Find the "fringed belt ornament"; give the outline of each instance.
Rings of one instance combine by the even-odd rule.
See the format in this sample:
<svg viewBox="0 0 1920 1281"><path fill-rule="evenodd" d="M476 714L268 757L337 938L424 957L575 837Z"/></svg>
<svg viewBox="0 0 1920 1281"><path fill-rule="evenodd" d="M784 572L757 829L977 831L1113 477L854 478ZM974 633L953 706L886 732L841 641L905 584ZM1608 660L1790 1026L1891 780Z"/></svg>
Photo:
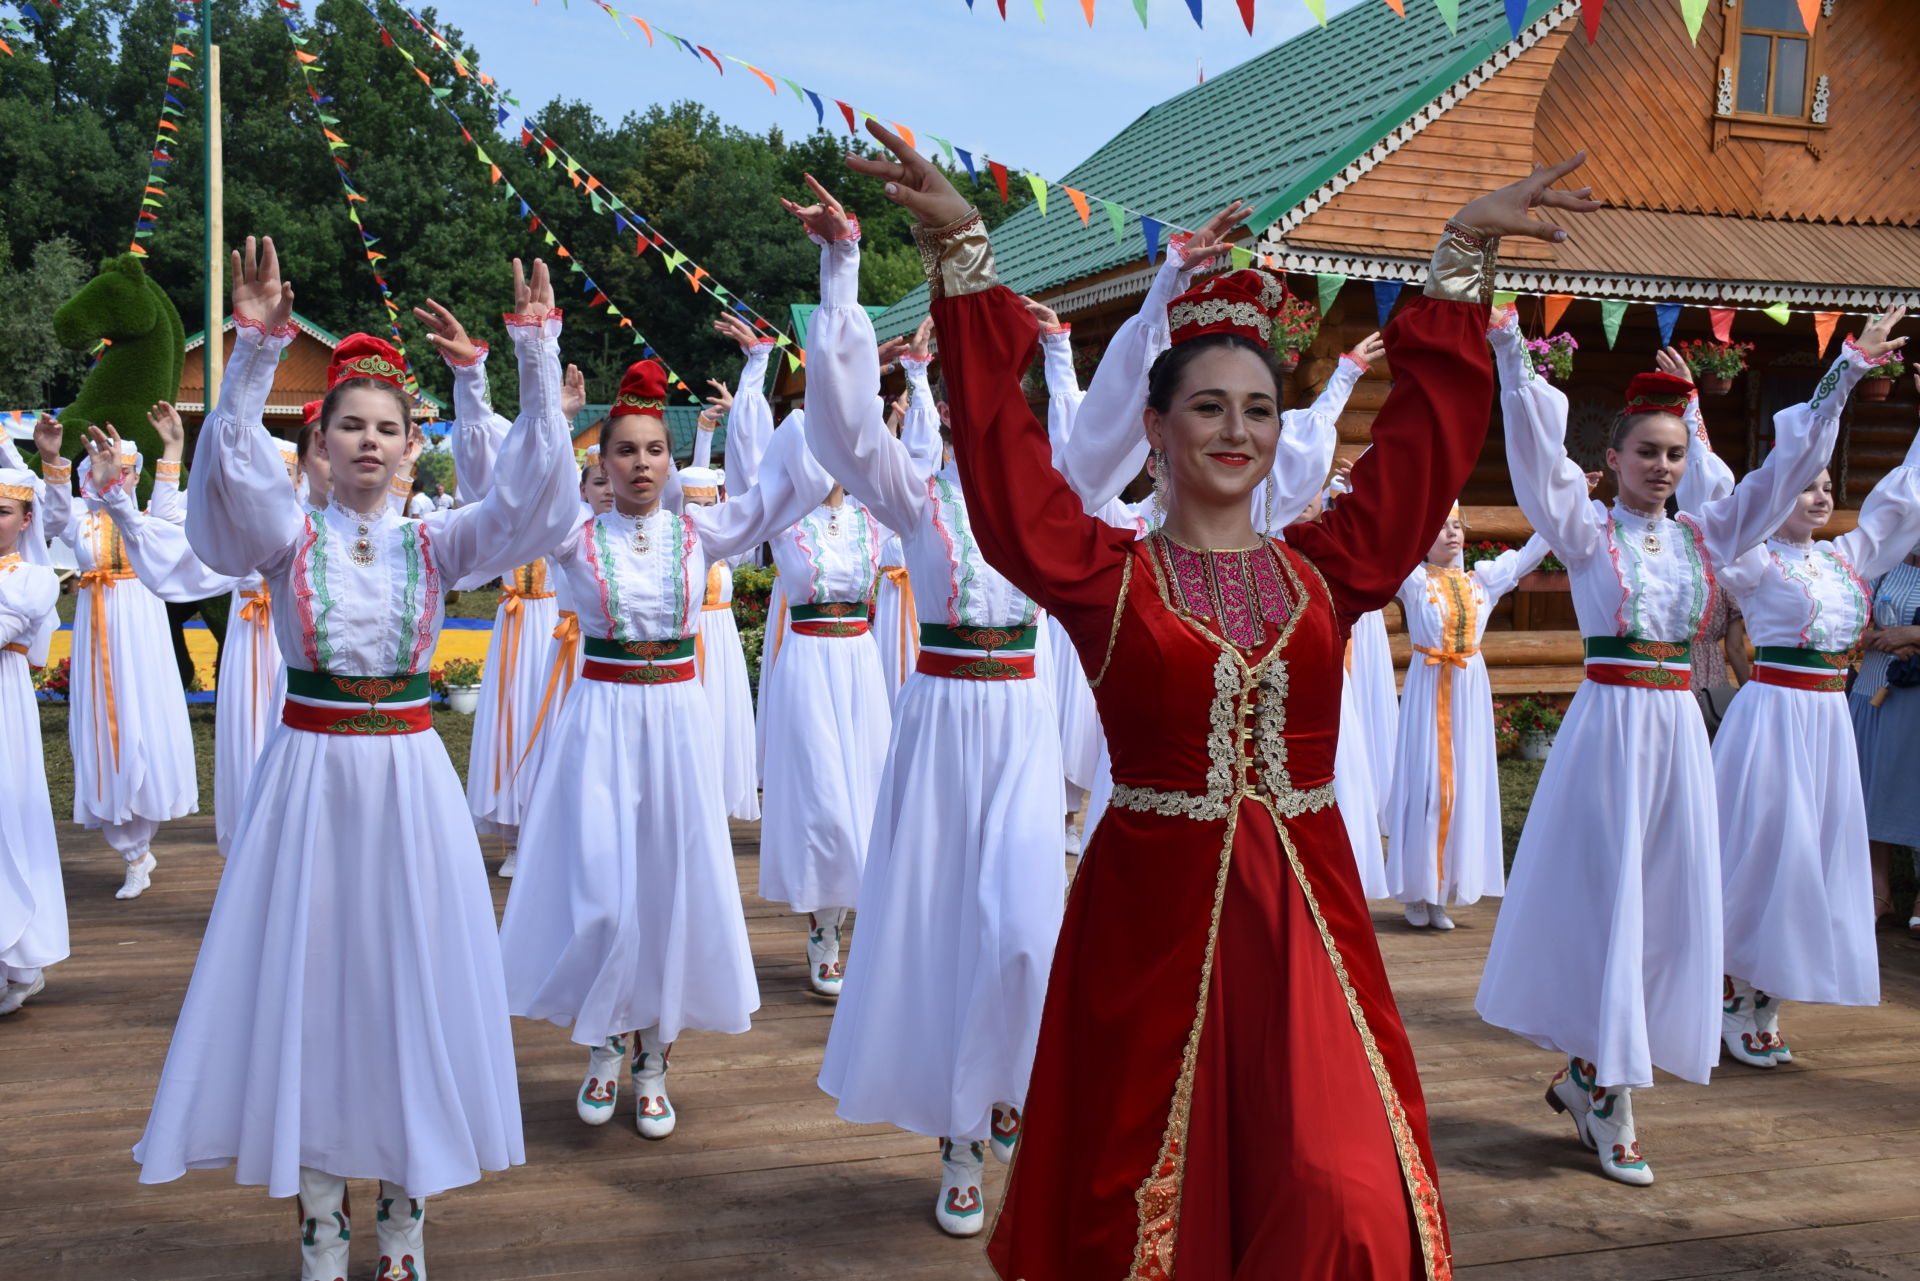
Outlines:
<svg viewBox="0 0 1920 1281"><path fill-rule="evenodd" d="M1856 656L1853 651L1835 652L1788 647L1758 646L1756 650L1752 676L1756 683L1814 692L1844 693L1848 673Z"/></svg>
<svg viewBox="0 0 1920 1281"><path fill-rule="evenodd" d="M869 607L866 601L790 605L789 611L789 629L799 635L833 638L864 636L869 633Z"/></svg>
<svg viewBox="0 0 1920 1281"><path fill-rule="evenodd" d="M282 719L290 727L311 732L347 735L394 735L418 733L431 728L429 676L425 673L379 677L327 674L289 667L287 673L287 690Z"/></svg>
<svg viewBox="0 0 1920 1281"><path fill-rule="evenodd" d="M585 635L583 642L585 660L581 674L586 679L618 684L654 685L686 682L696 680L695 643L692 637L655 641L620 641Z"/></svg>
<svg viewBox="0 0 1920 1281"><path fill-rule="evenodd" d="M979 627L955 627L924 623L920 628L920 648L915 670L926 675L957 679L983 681L1028 680L1035 676L1036 626Z"/></svg>
<svg viewBox="0 0 1920 1281"><path fill-rule="evenodd" d="M1585 678L1598 684L1667 691L1688 691L1691 687L1691 644L1687 642L1670 642L1610 637L1584 637L1583 644L1586 658Z"/></svg>

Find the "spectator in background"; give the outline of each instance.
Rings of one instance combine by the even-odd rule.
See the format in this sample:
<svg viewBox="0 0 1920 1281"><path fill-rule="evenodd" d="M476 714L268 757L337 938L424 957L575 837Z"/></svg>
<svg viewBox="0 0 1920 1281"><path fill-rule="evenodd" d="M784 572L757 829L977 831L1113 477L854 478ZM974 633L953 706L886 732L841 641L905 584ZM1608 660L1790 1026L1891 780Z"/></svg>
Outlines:
<svg viewBox="0 0 1920 1281"><path fill-rule="evenodd" d="M436 509L435 501L425 493L427 482L425 476L415 476L412 485L412 492L406 505L405 513L407 517L417 519L432 514Z"/></svg>
<svg viewBox="0 0 1920 1281"><path fill-rule="evenodd" d="M1920 685L1906 675L1920 658L1920 546L1916 546L1906 560L1873 583L1872 621L1863 637L1864 657L1852 692L1850 708L1859 752L1871 853L1876 919L1881 928L1891 928L1894 910L1888 873L1894 845L1920 848L1920 790L1914 786L1916 765L1920 763ZM1920 900L1910 908L1909 932L1920 938Z"/></svg>
<svg viewBox="0 0 1920 1281"><path fill-rule="evenodd" d="M435 509L444 511L455 507L454 497L448 493L444 484L436 483L434 496L432 500Z"/></svg>

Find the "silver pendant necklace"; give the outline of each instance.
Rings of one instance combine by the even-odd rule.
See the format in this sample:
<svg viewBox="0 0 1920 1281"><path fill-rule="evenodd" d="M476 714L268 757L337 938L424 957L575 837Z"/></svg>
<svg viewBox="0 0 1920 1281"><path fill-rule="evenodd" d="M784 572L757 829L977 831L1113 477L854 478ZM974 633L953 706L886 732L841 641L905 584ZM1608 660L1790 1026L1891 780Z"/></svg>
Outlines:
<svg viewBox="0 0 1920 1281"><path fill-rule="evenodd" d="M643 556L648 554L651 549L651 541L645 528L644 517L636 518L634 531L630 539L630 545L635 553Z"/></svg>
<svg viewBox="0 0 1920 1281"><path fill-rule="evenodd" d="M333 505L340 514L355 525L355 533L348 546L348 558L355 566L366 567L373 565L377 559L377 550L371 538L373 517L353 510L335 500Z"/></svg>

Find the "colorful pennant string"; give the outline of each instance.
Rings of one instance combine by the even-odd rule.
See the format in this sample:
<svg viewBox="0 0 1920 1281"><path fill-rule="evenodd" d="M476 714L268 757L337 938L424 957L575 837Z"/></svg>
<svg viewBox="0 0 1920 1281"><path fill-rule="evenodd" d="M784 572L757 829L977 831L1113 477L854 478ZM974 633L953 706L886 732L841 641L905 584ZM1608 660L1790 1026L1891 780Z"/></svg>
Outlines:
<svg viewBox="0 0 1920 1281"><path fill-rule="evenodd" d="M148 166L129 249L132 254L145 259L149 253L141 241L154 234L166 196L181 121L185 119L185 107L180 95L191 90L193 48L199 37L194 10L185 7L196 0L179 0L174 13L176 23L172 34L159 118L148 159Z"/></svg>

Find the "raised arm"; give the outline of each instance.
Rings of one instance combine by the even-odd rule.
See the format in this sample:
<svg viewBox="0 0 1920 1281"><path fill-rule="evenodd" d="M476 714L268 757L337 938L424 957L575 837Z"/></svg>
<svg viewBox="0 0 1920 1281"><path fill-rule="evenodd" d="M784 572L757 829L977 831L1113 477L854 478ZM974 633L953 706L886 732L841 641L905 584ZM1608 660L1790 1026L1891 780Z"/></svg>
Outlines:
<svg viewBox="0 0 1920 1281"><path fill-rule="evenodd" d="M1861 505L1857 527L1833 540L1839 552L1862 578L1877 578L1901 562L1913 547L1920 544L1920 435L1910 443L1902 464L1883 477Z"/></svg>
<svg viewBox="0 0 1920 1281"><path fill-rule="evenodd" d="M835 218L825 203L799 211L810 218L809 235L820 247L821 303L813 314L807 337L809 376L807 443L820 464L892 530L911 530L927 498L926 472L917 467L907 445L887 430L878 405L879 380L874 331L857 297L860 255L858 222Z"/></svg>
<svg viewBox="0 0 1920 1281"><path fill-rule="evenodd" d="M475 503L491 489L495 457L510 428L509 421L492 408L486 370L490 344L472 339L452 311L430 298L424 308L414 308L413 315L426 327L427 337L450 368L453 379L454 432L451 447L454 459L457 501L461 504Z"/></svg>
<svg viewBox="0 0 1920 1281"><path fill-rule="evenodd" d="M1550 546L1545 537L1537 532L1520 548L1512 548L1489 561L1483 562L1474 569L1474 575L1488 595L1490 605L1515 589L1520 579L1535 570L1550 552Z"/></svg>
<svg viewBox="0 0 1920 1281"><path fill-rule="evenodd" d="M1514 310L1509 309L1497 316L1489 336L1501 385L1500 404L1504 422L1505 453L1518 504L1531 523L1569 566L1583 564L1602 549L1604 522L1590 498L1585 475L1566 452L1567 401L1564 394L1539 377L1525 351Z"/></svg>
<svg viewBox="0 0 1920 1281"><path fill-rule="evenodd" d="M761 461L758 483L740 492L731 492L727 501L713 506L691 506L685 510L708 556L719 561L752 549L793 524L827 499L835 480L809 450L810 433L816 429L817 415L804 420L787 419L776 431ZM815 351L809 338L809 365L817 370ZM898 448L898 442L886 435L887 443Z"/></svg>
<svg viewBox="0 0 1920 1281"><path fill-rule="evenodd" d="M1873 367L1887 362L1906 340L1888 338L1888 331L1905 315L1904 308L1895 308L1874 319L1858 342L1849 338L1808 402L1775 414L1775 444L1762 465L1741 479L1730 496L1704 504L1694 515L1714 562L1725 563L1766 541L1792 511L1798 496L1828 464L1837 436L1840 417L1853 386Z"/></svg>
<svg viewBox="0 0 1920 1281"><path fill-rule="evenodd" d="M756 484L762 455L768 447L774 430L773 410L765 392L766 373L770 356L775 349L774 340L757 337L750 328L731 315L715 323L715 328L733 338L739 344L745 360L727 417L727 443L725 459L730 490L750 488Z"/></svg>
<svg viewBox="0 0 1920 1281"><path fill-rule="evenodd" d="M239 577L216 574L191 552L184 525L138 509L118 460L123 441L110 425L105 433L98 427L88 427L89 472L85 485L90 497L99 500L120 533L128 559L143 586L164 600L175 602L197 601L232 590L241 581Z"/></svg>
<svg viewBox="0 0 1920 1281"><path fill-rule="evenodd" d="M1695 513L1708 502L1727 496L1734 490L1735 478L1731 469L1714 451L1703 419L1697 386L1690 394L1682 417L1689 434L1687 465L1675 489L1676 508L1681 512ZM1656 354L1656 363L1661 372L1690 383L1694 382L1691 368L1677 349L1668 346Z"/></svg>
<svg viewBox="0 0 1920 1281"><path fill-rule="evenodd" d="M1307 409L1284 412L1272 470L1253 496L1254 528L1270 536L1280 536L1285 527L1297 521L1326 483L1338 443L1338 421L1356 383L1386 351L1378 332L1341 357L1319 396Z"/></svg>
<svg viewBox="0 0 1920 1281"><path fill-rule="evenodd" d="M72 469L70 461L62 455L63 428L51 414L43 414L35 421L35 446L41 463L42 493L36 505L34 526L42 538L50 542L57 539L74 549L78 538L76 515L72 499Z"/></svg>
<svg viewBox="0 0 1920 1281"><path fill-rule="evenodd" d="M271 237L258 243L249 236L244 257L237 250L232 256L235 344L223 377L219 404L199 429L189 483L186 534L194 553L213 571L238 577L270 567L292 550L304 522L298 501L287 481L285 464L262 419L282 351L292 339L292 286L282 281Z"/></svg>
<svg viewBox="0 0 1920 1281"><path fill-rule="evenodd" d="M559 359L560 312L552 307L552 295L544 263L537 262L517 312L505 317L518 359L521 412L498 451L492 487L477 503L431 514L424 521L437 545L450 581L499 574L543 555L558 545L574 526L579 507L569 423L562 407L563 377Z"/></svg>
<svg viewBox="0 0 1920 1281"><path fill-rule="evenodd" d="M944 444L941 436L939 412L929 380L931 357L925 342L932 329L930 317L916 334L914 344L899 360L911 395L901 423L900 440L918 476L925 477L940 469L944 460Z"/></svg>
<svg viewBox="0 0 1920 1281"><path fill-rule="evenodd" d="M1048 403L1047 428L1058 468L1084 395L1074 368L1070 325L1063 323L1052 309L1023 294L1021 300L1040 327L1043 371L1049 398Z"/></svg>
<svg viewBox="0 0 1920 1281"><path fill-rule="evenodd" d="M166 402L158 402L148 411L148 420L164 446L154 466L154 480L147 507L147 515L177 526L185 526L185 501L180 485L182 459L184 448L184 426L174 406Z"/></svg>

